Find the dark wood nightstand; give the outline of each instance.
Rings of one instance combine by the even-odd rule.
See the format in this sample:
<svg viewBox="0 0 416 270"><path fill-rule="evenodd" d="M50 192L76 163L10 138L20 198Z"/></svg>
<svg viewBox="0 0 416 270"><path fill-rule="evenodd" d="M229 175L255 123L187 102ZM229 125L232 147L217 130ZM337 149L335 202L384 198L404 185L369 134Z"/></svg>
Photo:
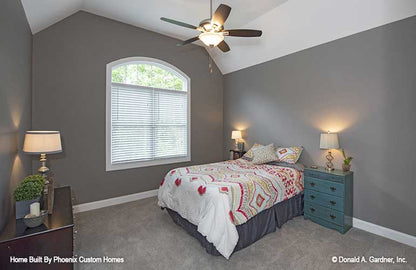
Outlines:
<svg viewBox="0 0 416 270"><path fill-rule="evenodd" d="M345 233L352 227L353 207L353 172L344 172L340 170L328 171L321 167L316 169L306 168L304 172L305 175L304 182L305 191L304 196L304 218L309 219L325 227L337 230L341 233Z"/></svg>
<svg viewBox="0 0 416 270"><path fill-rule="evenodd" d="M235 160L241 158L246 152L246 151L231 149L232 150L228 150L232 153L232 157L234 157L231 159Z"/></svg>
<svg viewBox="0 0 416 270"><path fill-rule="evenodd" d="M48 257L59 256L65 258L71 258L73 255L73 216L71 192L70 187L55 188L54 195L54 209L53 214L49 214L43 225L33 228L27 228L21 219L16 220L14 216L10 218L9 222L0 234L0 269L73 269L73 265L64 263L47 265L42 263L10 263L10 256L27 258L30 256L50 256Z"/></svg>

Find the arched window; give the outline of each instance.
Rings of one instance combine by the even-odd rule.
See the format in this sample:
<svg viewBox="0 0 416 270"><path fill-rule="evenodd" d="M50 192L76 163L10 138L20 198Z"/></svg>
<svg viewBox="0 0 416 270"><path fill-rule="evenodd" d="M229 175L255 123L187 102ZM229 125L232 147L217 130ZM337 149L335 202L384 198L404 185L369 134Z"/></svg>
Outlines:
<svg viewBox="0 0 416 270"><path fill-rule="evenodd" d="M106 136L107 146L106 167L107 171L190 161L190 80L188 76L172 65L157 59L137 57L118 60L107 65L107 99L106 103L107 117L107 127Z"/></svg>

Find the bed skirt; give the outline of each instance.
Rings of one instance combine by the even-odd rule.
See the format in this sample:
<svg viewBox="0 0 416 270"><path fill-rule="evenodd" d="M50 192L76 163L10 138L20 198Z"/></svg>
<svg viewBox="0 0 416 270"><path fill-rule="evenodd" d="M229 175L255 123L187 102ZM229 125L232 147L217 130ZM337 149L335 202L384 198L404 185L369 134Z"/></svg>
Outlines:
<svg viewBox="0 0 416 270"><path fill-rule="evenodd" d="M290 219L303 214L303 192L289 199L279 203L268 209L261 212L243 224L236 226L239 237L239 239L233 253L248 246L261 238L268 233L275 232L277 227L279 228ZM169 214L175 223L184 228L189 234L197 239L206 250L210 254L217 256L221 255L212 243L208 242L206 238L197 231L197 226L191 223L185 219L176 212L170 209L166 208Z"/></svg>

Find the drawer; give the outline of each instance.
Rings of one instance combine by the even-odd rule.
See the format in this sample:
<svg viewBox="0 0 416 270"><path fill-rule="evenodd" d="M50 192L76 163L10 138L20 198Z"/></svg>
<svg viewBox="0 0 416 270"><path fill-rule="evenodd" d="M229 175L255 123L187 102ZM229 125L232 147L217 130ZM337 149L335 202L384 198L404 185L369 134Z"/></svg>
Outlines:
<svg viewBox="0 0 416 270"><path fill-rule="evenodd" d="M306 176L308 176L312 178L315 178L327 180L339 182L343 182L345 178L344 177L343 175L336 175L334 174L317 171L311 170L305 170L304 174L306 178Z"/></svg>
<svg viewBox="0 0 416 270"><path fill-rule="evenodd" d="M304 212L308 215L314 216L330 222L334 223L338 225L343 226L344 222L344 214L341 212L321 206L320 205L307 202L305 202L304 208Z"/></svg>
<svg viewBox="0 0 416 270"><path fill-rule="evenodd" d="M304 217L305 219L309 219L314 222L323 226L327 228L334 229L338 231L343 234L347 231L344 228L344 226L340 226L334 223L326 221L326 220L316 217L312 215L309 215L305 213Z"/></svg>
<svg viewBox="0 0 416 270"><path fill-rule="evenodd" d="M344 184L330 181L313 178L309 176L306 176L304 182L305 180L305 189L310 189L321 192L341 197L344 197Z"/></svg>
<svg viewBox="0 0 416 270"><path fill-rule="evenodd" d="M324 193L313 191L314 190L305 189L304 197L305 201L312 203L318 204L322 206L337 210L343 212L344 212L344 199L340 197L334 196L329 195Z"/></svg>

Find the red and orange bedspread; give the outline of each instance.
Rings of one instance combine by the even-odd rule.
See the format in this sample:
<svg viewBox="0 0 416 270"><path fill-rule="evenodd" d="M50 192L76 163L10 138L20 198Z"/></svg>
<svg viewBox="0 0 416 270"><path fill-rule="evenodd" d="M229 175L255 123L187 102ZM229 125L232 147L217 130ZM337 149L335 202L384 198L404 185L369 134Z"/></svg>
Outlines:
<svg viewBox="0 0 416 270"><path fill-rule="evenodd" d="M180 185L184 182L191 182L198 183L198 185L193 185L195 193L201 196L205 193L207 187L217 187L219 192L229 196L230 210L230 217L235 225L242 224L263 210L270 208L275 204L290 198L303 191L303 173L293 168L273 165L255 165L243 159L215 163L186 167L173 170L168 173L164 181L171 181L175 182L174 188L181 188Z"/></svg>

